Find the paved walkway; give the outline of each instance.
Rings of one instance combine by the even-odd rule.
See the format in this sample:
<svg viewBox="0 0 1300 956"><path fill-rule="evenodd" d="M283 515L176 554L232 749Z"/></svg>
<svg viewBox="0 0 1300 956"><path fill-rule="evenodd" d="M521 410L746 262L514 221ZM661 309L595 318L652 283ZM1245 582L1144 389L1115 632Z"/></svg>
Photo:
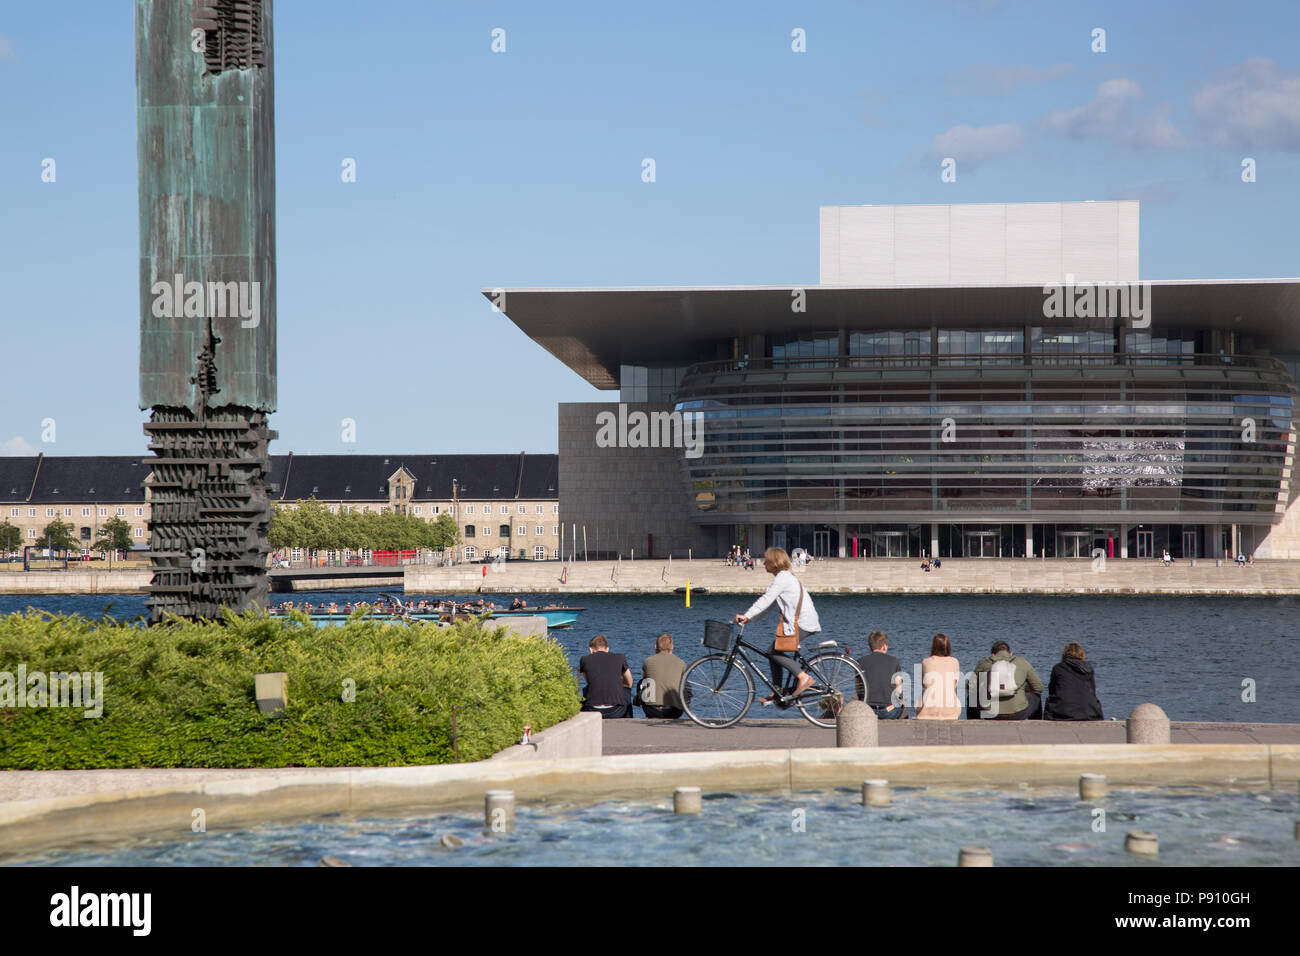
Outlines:
<svg viewBox="0 0 1300 956"><path fill-rule="evenodd" d="M751 719L724 730L702 728L686 720L674 721L636 719L604 721L603 726L603 755L835 747L835 731L816 727L801 719ZM882 721L879 726L881 746L952 745L1085 744L1125 744L1125 724L1121 721L1085 722L1005 721ZM1300 724L1173 722L1171 736L1173 744L1300 744Z"/></svg>

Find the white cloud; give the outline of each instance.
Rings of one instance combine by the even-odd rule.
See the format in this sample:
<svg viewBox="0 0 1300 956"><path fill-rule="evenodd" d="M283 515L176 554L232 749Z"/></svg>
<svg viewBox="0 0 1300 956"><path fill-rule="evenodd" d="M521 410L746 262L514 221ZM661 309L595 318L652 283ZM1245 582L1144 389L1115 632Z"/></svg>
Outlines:
<svg viewBox="0 0 1300 956"><path fill-rule="evenodd" d="M1042 129L1074 139L1107 139L1133 146L1172 149L1187 145L1182 135L1157 109L1143 113L1139 103L1143 95L1139 84L1127 78L1118 78L1102 82L1094 98L1088 103L1070 110L1053 111L1038 121Z"/></svg>
<svg viewBox="0 0 1300 956"><path fill-rule="evenodd" d="M5 441L0 441L0 457L33 456L39 453L39 449L21 436L15 436Z"/></svg>
<svg viewBox="0 0 1300 956"><path fill-rule="evenodd" d="M976 65L949 75L947 81L949 92L955 96L986 96L1007 94L1022 86L1036 85L1051 82L1063 76L1077 72L1077 67L1070 63L1061 63L1049 67Z"/></svg>
<svg viewBox="0 0 1300 956"><path fill-rule="evenodd" d="M1273 148L1300 152L1300 74L1286 74L1276 62L1261 58L1251 58L1229 70L1217 81L1207 85L1192 98L1192 107L1198 120L1207 131L1209 142L1216 146L1235 148Z"/></svg>
<svg viewBox="0 0 1300 956"><path fill-rule="evenodd" d="M967 125L956 126L936 136L932 145L932 155L937 159L951 157L957 160L959 168L963 166L969 168L1001 155L1019 150L1025 139L1023 130L1016 124L998 124L989 126L975 127Z"/></svg>
<svg viewBox="0 0 1300 956"><path fill-rule="evenodd" d="M6 35L0 34L0 64L16 60L16 54L12 43Z"/></svg>

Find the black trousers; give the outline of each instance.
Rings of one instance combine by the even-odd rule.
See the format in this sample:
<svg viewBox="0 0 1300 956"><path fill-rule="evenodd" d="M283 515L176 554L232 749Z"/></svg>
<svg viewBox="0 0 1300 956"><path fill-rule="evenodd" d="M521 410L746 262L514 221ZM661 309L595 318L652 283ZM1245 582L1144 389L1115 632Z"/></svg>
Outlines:
<svg viewBox="0 0 1300 956"><path fill-rule="evenodd" d="M791 677L797 678L801 671L792 654L787 652L776 652L774 639L768 650L770 669L773 686L779 690L782 686L782 670L786 671Z"/></svg>

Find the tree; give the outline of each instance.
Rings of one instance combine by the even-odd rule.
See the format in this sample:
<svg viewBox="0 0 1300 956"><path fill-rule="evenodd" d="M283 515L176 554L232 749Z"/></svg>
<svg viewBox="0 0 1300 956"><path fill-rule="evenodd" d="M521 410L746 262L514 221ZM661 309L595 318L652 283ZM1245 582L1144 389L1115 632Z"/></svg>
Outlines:
<svg viewBox="0 0 1300 956"><path fill-rule="evenodd" d="M101 526L98 536L92 545L93 550L104 552L129 551L132 546L131 527L122 517L115 516L110 518Z"/></svg>
<svg viewBox="0 0 1300 956"><path fill-rule="evenodd" d="M301 538L301 528L295 509L288 508L276 502L268 527L268 541L272 548L283 549L300 546Z"/></svg>
<svg viewBox="0 0 1300 956"><path fill-rule="evenodd" d="M0 553L6 553L18 550L22 542L21 530L6 519L0 524Z"/></svg>
<svg viewBox="0 0 1300 956"><path fill-rule="evenodd" d="M78 544L73 535L73 528L72 524L64 522L60 519L56 518L46 526L41 535L35 542L38 547L65 552L78 548Z"/></svg>
<svg viewBox="0 0 1300 956"><path fill-rule="evenodd" d="M450 513L443 512L435 522L428 524L424 539L426 547L431 550L442 551L453 547L461 542L461 532L456 522Z"/></svg>

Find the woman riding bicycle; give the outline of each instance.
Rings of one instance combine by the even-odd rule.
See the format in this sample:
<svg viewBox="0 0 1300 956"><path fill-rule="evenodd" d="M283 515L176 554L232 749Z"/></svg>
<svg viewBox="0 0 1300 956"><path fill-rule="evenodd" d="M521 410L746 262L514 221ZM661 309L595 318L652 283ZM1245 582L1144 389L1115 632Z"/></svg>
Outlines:
<svg viewBox="0 0 1300 956"><path fill-rule="evenodd" d="M812 636L821 630L819 619L811 598L791 570L791 560L785 549L773 547L764 551L764 569L775 577L767 590L745 613L735 615L734 622L743 624L760 616L775 602L782 620L778 626L787 635L794 635L796 618L800 635ZM775 650L775 639L767 652L774 687L781 687L782 669L798 679L791 696L796 696L811 687L815 678L799 669L791 654ZM763 699L764 704L774 701L775 694Z"/></svg>

